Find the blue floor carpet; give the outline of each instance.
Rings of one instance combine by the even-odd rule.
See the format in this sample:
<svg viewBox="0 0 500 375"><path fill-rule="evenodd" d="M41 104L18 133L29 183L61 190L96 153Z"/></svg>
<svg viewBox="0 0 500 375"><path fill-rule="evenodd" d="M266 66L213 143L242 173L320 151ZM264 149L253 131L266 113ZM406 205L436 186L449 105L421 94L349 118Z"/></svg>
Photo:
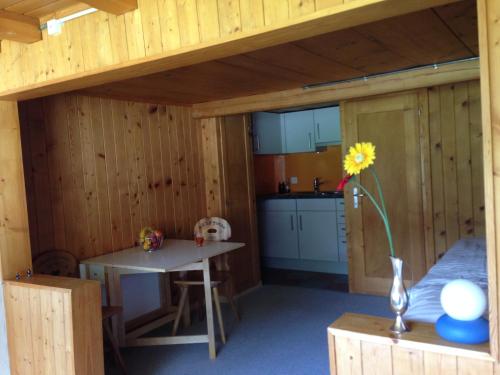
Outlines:
<svg viewBox="0 0 500 375"><path fill-rule="evenodd" d="M387 298L343 293L334 291L285 286L267 285L239 299L239 303L242 319L238 324L228 308L224 310L225 320L228 342L223 346L218 342L218 358L212 361L208 357L208 349L206 344L200 344L124 349L122 352L130 374L147 375L202 375L327 375L329 372L326 327L345 312L352 312L391 317ZM207 327L202 323L198 323L189 329L189 333L203 333ZM156 331L152 335L168 334L169 326Z"/></svg>

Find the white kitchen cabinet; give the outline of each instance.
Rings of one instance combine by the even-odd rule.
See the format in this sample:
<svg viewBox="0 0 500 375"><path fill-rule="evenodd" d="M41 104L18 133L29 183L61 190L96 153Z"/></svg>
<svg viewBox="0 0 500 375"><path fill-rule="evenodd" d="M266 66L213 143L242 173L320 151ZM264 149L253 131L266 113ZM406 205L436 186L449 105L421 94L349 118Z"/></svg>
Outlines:
<svg viewBox="0 0 500 375"><path fill-rule="evenodd" d="M316 109L313 111L315 132L315 143L321 145L336 145L341 144L341 132L340 121L339 106L331 107Z"/></svg>
<svg viewBox="0 0 500 375"><path fill-rule="evenodd" d="M283 115L278 113L262 112L257 112L252 115L254 153L263 155L266 154L280 154L285 152L285 147Z"/></svg>
<svg viewBox="0 0 500 375"><path fill-rule="evenodd" d="M308 110L304 111L285 113L284 117L286 153L312 152L316 150L314 135L314 118L312 110Z"/></svg>
<svg viewBox="0 0 500 375"><path fill-rule="evenodd" d="M308 271L338 273L347 273L347 254L345 238L345 224L343 206L343 199L335 198L309 198L307 199L266 199L259 202L259 223L262 255L264 265L274 268L295 269Z"/></svg>
<svg viewBox="0 0 500 375"><path fill-rule="evenodd" d="M299 259L298 236L297 232L298 228L297 221L297 216L295 211L268 211L261 215L259 220L260 236L263 245L262 250L263 256L275 258Z"/></svg>

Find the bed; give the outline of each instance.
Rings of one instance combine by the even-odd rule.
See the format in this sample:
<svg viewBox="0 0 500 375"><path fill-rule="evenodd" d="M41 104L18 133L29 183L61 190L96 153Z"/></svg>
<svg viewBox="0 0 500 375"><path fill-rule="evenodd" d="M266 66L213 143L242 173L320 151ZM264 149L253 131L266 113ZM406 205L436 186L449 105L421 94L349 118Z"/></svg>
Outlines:
<svg viewBox="0 0 500 375"><path fill-rule="evenodd" d="M404 316L405 320L435 323L440 316L444 313L440 303L440 294L442 289L447 282L459 278L463 278L476 283L487 293L486 245L485 239L474 238L472 239L462 239L455 243L446 253L429 271L416 285L409 290L409 307Z"/></svg>

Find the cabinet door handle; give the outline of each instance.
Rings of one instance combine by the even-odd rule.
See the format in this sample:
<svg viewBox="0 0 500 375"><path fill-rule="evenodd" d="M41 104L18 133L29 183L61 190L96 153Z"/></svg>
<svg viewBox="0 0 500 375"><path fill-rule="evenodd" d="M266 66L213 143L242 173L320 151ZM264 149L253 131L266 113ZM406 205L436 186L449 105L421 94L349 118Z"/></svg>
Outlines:
<svg viewBox="0 0 500 375"><path fill-rule="evenodd" d="M293 215L290 215L290 221L291 227L291 231L294 231L294 228Z"/></svg>
<svg viewBox="0 0 500 375"><path fill-rule="evenodd" d="M257 146L257 151L260 151L260 139L258 135L256 136Z"/></svg>
<svg viewBox="0 0 500 375"><path fill-rule="evenodd" d="M299 228L301 232L303 230L302 221L302 217L300 214L299 219Z"/></svg>
<svg viewBox="0 0 500 375"><path fill-rule="evenodd" d="M308 134L309 138L309 149L312 149L312 139L310 131Z"/></svg>
<svg viewBox="0 0 500 375"><path fill-rule="evenodd" d="M320 125L319 123L315 124L317 125L317 131L318 139L319 139L321 138L320 133Z"/></svg>

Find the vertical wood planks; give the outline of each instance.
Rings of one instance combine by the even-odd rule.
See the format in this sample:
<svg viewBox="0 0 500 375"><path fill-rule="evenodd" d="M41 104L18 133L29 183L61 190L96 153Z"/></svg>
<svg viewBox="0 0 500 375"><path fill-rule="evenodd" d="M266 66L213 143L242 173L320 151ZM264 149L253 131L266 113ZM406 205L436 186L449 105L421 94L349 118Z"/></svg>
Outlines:
<svg viewBox="0 0 500 375"><path fill-rule="evenodd" d="M335 337L335 349L336 361L337 375L363 375L361 344L360 340L342 337Z"/></svg>
<svg viewBox="0 0 500 375"><path fill-rule="evenodd" d="M102 341L100 288L99 283L58 277L36 276L26 281L7 281L5 285L5 302L7 317L7 329L11 371L13 375L48 374L55 375L104 374Z"/></svg>
<svg viewBox="0 0 500 375"><path fill-rule="evenodd" d="M20 128L17 103L0 101L0 162L2 166L0 170L0 231L1 279L14 278L16 273L31 267L31 259L30 238L28 225L27 202L22 157Z"/></svg>
<svg viewBox="0 0 500 375"><path fill-rule="evenodd" d="M482 134L480 114L480 103L479 82L473 81L464 83L430 88L428 92L429 98L430 148L434 233L434 238L436 259L440 256L459 238L476 237L484 236L485 219L484 212L484 191L482 153Z"/></svg>
<svg viewBox="0 0 500 375"><path fill-rule="evenodd" d="M112 100L73 95L64 95L21 103L23 137L26 167L32 169L34 160L45 178L27 178L29 206L35 254L54 248L69 251L81 259L133 246L142 227L148 225L165 229L169 237L191 238L194 223L206 214L200 127L192 119L190 109Z"/></svg>

